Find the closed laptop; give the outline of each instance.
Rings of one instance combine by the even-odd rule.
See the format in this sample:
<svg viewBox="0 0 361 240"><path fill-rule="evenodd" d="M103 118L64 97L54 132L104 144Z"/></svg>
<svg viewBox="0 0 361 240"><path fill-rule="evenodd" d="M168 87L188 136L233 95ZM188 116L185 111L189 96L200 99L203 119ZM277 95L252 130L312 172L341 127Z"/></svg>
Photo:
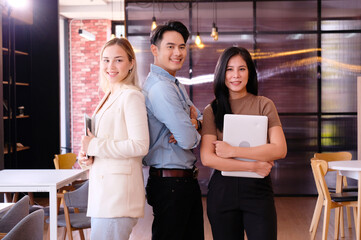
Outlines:
<svg viewBox="0 0 361 240"><path fill-rule="evenodd" d="M223 141L224 141L233 146L246 147L253 147L266 144L267 143L268 121L268 116L252 115L225 114L224 119L223 137ZM264 177L254 172L240 171L222 171L222 175L225 176L246 177L251 178L262 178ZM256 161L251 159L235 158L243 161Z"/></svg>

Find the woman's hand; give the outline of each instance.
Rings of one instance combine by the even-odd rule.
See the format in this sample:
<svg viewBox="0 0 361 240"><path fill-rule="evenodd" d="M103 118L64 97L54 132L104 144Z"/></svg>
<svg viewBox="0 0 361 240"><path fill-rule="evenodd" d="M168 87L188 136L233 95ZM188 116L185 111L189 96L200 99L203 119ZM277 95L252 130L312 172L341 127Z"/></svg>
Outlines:
<svg viewBox="0 0 361 240"><path fill-rule="evenodd" d="M230 158L234 157L233 154L234 147L223 141L214 141L213 143L215 148L215 152L218 157L226 158Z"/></svg>
<svg viewBox="0 0 361 240"><path fill-rule="evenodd" d="M88 136L83 136L81 142L81 151L84 151L82 152L87 153L89 144L91 140L95 137L90 131L91 130L87 129Z"/></svg>
<svg viewBox="0 0 361 240"><path fill-rule="evenodd" d="M87 157L85 152L84 151L80 151L78 155L78 161L80 165L84 166L88 166L92 165L94 161L94 157Z"/></svg>
<svg viewBox="0 0 361 240"><path fill-rule="evenodd" d="M274 165L274 161L268 162L259 161L255 161L255 165L254 172L264 177L269 175L269 174L271 170Z"/></svg>

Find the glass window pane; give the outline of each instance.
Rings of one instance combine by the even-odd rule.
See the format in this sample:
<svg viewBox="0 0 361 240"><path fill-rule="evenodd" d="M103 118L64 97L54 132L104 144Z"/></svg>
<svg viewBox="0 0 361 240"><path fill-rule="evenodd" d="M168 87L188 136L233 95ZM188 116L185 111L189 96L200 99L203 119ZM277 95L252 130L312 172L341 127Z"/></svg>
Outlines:
<svg viewBox="0 0 361 240"><path fill-rule="evenodd" d="M351 116L340 116L334 115L336 116L326 116L322 117L321 128L321 138L322 150L327 152L342 151L348 151L357 149L357 115ZM355 160L358 156L353 155Z"/></svg>
<svg viewBox="0 0 361 240"><path fill-rule="evenodd" d="M136 54L137 63L139 80L141 84L143 84L150 70L150 64L154 62L154 59L152 54L150 50L150 45L149 36L129 36L128 39L129 41L132 45ZM181 70L177 72L177 76L187 78L189 78L189 58L187 57L185 61ZM187 46L188 48L188 43Z"/></svg>
<svg viewBox="0 0 361 240"><path fill-rule="evenodd" d="M150 33L151 29L152 20L153 14L153 3L128 3L126 8L128 16L127 22L128 30L128 34L143 33ZM154 15L156 19L157 24L161 24L171 19L180 21L187 26L189 25L189 3L170 3L158 2L156 1L154 5Z"/></svg>
<svg viewBox="0 0 361 240"><path fill-rule="evenodd" d="M353 29L357 30L361 29L361 22L360 18L361 8L361 0L329 0L325 1L322 1L322 14L321 30L349 30Z"/></svg>
<svg viewBox="0 0 361 240"><path fill-rule="evenodd" d="M287 31L294 30L298 31L305 30L317 30L317 1L261 1L256 3L257 19L257 30L262 31Z"/></svg>
<svg viewBox="0 0 361 240"><path fill-rule="evenodd" d="M209 83L197 84L193 85L193 101L197 107L201 110L207 105L214 99L213 88L213 76L215 67L218 59L222 52L227 48L233 46L241 46L246 48L250 51L252 51L253 35L224 35L220 36L218 41L214 41L213 38L208 35L201 35L202 41L204 45L204 48L199 48L192 44L192 62L193 66L192 70L193 76L192 78L193 84L201 81L205 81Z"/></svg>
<svg viewBox="0 0 361 240"><path fill-rule="evenodd" d="M253 31L253 19L252 2L219 2L215 3L215 6L212 2L206 3L201 3L197 2L199 3L193 3L192 8L193 8L192 21L192 31L197 33L197 4L198 4L198 32L207 32L211 33L212 25L214 19L218 27L218 32L232 32ZM216 11L213 13L214 5Z"/></svg>
<svg viewBox="0 0 361 240"><path fill-rule="evenodd" d="M343 34L323 34L322 37L322 112L357 112L356 91L357 76L360 76L361 72L361 33L354 33L352 34L347 33Z"/></svg>
<svg viewBox="0 0 361 240"><path fill-rule="evenodd" d="M129 41L132 45L136 55L137 65L138 71L138 75L140 83L143 84L150 70L150 64L153 63L153 56L150 50L150 47L149 36L129 36L128 39Z"/></svg>
<svg viewBox="0 0 361 240"><path fill-rule="evenodd" d="M269 97L274 101L279 112L317 112L317 40L316 35L302 34L296 38L291 35L257 35L258 49L253 58L257 61L258 76L259 78L259 95L263 95Z"/></svg>
<svg viewBox="0 0 361 240"><path fill-rule="evenodd" d="M277 160L274 167L271 172L272 180L275 194L313 194L317 193L314 183L312 172L310 166L310 160L315 152L317 151L317 116L308 116L304 117L292 116L280 116L287 141L288 152L285 160Z"/></svg>
<svg viewBox="0 0 361 240"><path fill-rule="evenodd" d="M288 144L288 152L286 159L277 161L271 173L275 194L317 194L309 161L320 147L323 151L349 151L357 159L356 112L356 78L361 75L361 19L361 0L332 0L322 1L321 31L352 30L345 33L329 33L321 32L321 49L317 49L317 1L302 0L298 1L279 1L256 1L256 28L258 32L255 40L253 33L253 1L229 2L218 1L215 5L212 1L192 2L155 2L154 14L158 24L170 19L181 20L192 32L188 44L188 55L182 69L177 74L178 78L186 84L186 89L192 95L194 104L202 111L214 99L213 90L213 73L218 59L223 50L231 46L240 46L248 49L256 63L259 79L259 94L268 97L274 101L279 112ZM136 51L140 81L144 81L149 71L149 65L154 62L150 50L149 35L153 9L153 3L143 3L127 2L127 22L129 38ZM214 41L210 36L212 24L216 19L220 40ZM200 49L193 44L198 27L204 47ZM318 92L317 67L321 66L321 97ZM318 98L321 98L321 115L317 114ZM352 112L345 117L339 112ZM321 130L317 127L321 120ZM320 51L322 58L316 56ZM322 113L335 114L331 116ZM208 179L205 174L204 181ZM317 145L321 140L321 146Z"/></svg>

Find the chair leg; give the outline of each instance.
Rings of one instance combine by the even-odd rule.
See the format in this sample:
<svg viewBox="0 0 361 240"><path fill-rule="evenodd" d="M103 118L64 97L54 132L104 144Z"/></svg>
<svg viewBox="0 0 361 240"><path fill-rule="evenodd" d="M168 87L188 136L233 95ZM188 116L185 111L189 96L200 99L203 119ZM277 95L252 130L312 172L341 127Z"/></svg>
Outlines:
<svg viewBox="0 0 361 240"><path fill-rule="evenodd" d="M316 223L316 220L319 221L319 218L320 216L316 214L321 211L318 210L320 209L322 210L323 201L321 197L322 196L318 196L315 208L312 219L309 230L309 232L312 232L315 227Z"/></svg>
<svg viewBox="0 0 361 240"><path fill-rule="evenodd" d="M316 209L315 210L314 214L315 218L314 220L315 220L313 228L311 234L311 240L314 240L315 238L318 226L321 215L323 204L324 203L321 203L321 207Z"/></svg>
<svg viewBox="0 0 361 240"><path fill-rule="evenodd" d="M50 240L50 225L49 223L47 231L47 235L46 239L49 240Z"/></svg>
<svg viewBox="0 0 361 240"><path fill-rule="evenodd" d="M345 226L344 221L344 208L342 207L340 207L340 213L338 218L339 218L340 225L341 231L340 229L341 234L340 234L343 239L345 235L344 226ZM338 239L338 236L337 237Z"/></svg>
<svg viewBox="0 0 361 240"><path fill-rule="evenodd" d="M352 228L351 217L350 211L350 207L346 207L347 220L348 224L348 228L351 229Z"/></svg>
<svg viewBox="0 0 361 240"><path fill-rule="evenodd" d="M84 234L83 229L79 229L80 238L81 240L85 240L85 238Z"/></svg>
<svg viewBox="0 0 361 240"><path fill-rule="evenodd" d="M323 227L322 240L327 240L328 229L329 225L330 213L331 207L328 202L325 206L324 211L324 216Z"/></svg>
<svg viewBox="0 0 361 240"><path fill-rule="evenodd" d="M334 239L338 239L339 235L340 221L340 216L342 216L342 207L338 207L336 208L335 209L335 216L334 233ZM341 222L341 233L342 231L343 225L341 220ZM342 236L342 233L341 234Z"/></svg>
<svg viewBox="0 0 361 240"><path fill-rule="evenodd" d="M68 228L64 227L63 236L63 240L66 240L67 233L67 229Z"/></svg>
<svg viewBox="0 0 361 240"><path fill-rule="evenodd" d="M357 219L356 221L357 217L357 207L353 207L353 211L354 223L355 231L357 228Z"/></svg>
<svg viewBox="0 0 361 240"><path fill-rule="evenodd" d="M73 240L72 231L71 229L66 229L68 237L69 240Z"/></svg>
<svg viewBox="0 0 361 240"><path fill-rule="evenodd" d="M14 203L18 201L19 197L19 193L17 192L15 193L14 193L13 197L12 202L14 202Z"/></svg>
<svg viewBox="0 0 361 240"><path fill-rule="evenodd" d="M12 200L11 193L5 193L5 201L9 203L13 201Z"/></svg>
<svg viewBox="0 0 361 240"><path fill-rule="evenodd" d="M33 192L28 192L28 194L30 201L30 205L34 205L35 203L34 199L34 195Z"/></svg>

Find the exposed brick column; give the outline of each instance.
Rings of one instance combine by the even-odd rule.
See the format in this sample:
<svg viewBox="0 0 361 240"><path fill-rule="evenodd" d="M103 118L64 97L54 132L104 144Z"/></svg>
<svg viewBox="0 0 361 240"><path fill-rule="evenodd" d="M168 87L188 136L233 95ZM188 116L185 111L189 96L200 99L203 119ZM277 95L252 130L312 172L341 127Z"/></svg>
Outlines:
<svg viewBox="0 0 361 240"><path fill-rule="evenodd" d="M84 133L83 115L86 113L91 116L103 94L99 87L99 55L102 47L107 40L110 39L111 31L111 20L100 19L102 20L73 20L69 22L70 35L70 72L71 76L70 80L71 103L70 110L72 118L71 120L72 146L72 152L77 154L80 149L80 145L81 137ZM95 41L90 41L80 36L78 33L79 27L95 35L96 39Z"/></svg>

